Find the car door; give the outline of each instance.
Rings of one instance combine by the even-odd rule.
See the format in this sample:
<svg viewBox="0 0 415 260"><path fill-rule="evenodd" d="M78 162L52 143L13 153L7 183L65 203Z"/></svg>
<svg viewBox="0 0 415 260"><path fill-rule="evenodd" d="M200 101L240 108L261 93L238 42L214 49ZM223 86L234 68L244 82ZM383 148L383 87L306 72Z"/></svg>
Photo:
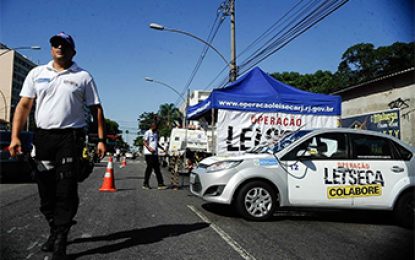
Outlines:
<svg viewBox="0 0 415 260"><path fill-rule="evenodd" d="M408 172L409 162L405 162L404 156L398 149L398 144L388 138L373 135L359 134L350 134L351 145L352 149L352 159L347 167L352 178L355 178L357 184L360 188L360 192L354 196L354 205L357 207L374 207L383 208L388 206L399 188L399 182L408 176Z"/></svg>
<svg viewBox="0 0 415 260"><path fill-rule="evenodd" d="M352 198L345 196L341 196L343 191L342 187L344 184L344 170L343 165L348 159L348 151L347 138L346 134L339 132L327 133L319 134L309 138L290 151L281 158L281 162L288 175L288 193L290 203L297 206L319 206L350 207L352 204Z"/></svg>

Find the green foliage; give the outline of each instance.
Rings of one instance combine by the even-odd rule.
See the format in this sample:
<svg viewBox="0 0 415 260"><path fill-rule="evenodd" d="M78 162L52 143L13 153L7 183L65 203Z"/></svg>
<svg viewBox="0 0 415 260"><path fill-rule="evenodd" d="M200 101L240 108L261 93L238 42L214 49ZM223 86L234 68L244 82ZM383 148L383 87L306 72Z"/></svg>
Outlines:
<svg viewBox="0 0 415 260"><path fill-rule="evenodd" d="M106 129L106 134L115 135L122 133L119 128L119 124L116 122L109 119L105 119Z"/></svg>
<svg viewBox="0 0 415 260"><path fill-rule="evenodd" d="M153 112L145 112L140 115L138 121L139 119L139 129L143 132L149 129L151 125L151 123L156 122L158 122L158 114L157 114Z"/></svg>
<svg viewBox="0 0 415 260"><path fill-rule="evenodd" d="M174 106L174 104L166 104L168 103L160 105L158 113L150 112L146 112L140 115L139 120L139 127L142 133L149 129L151 123L155 122L158 123L160 136L164 136L166 137L170 136L171 129L175 126L175 122L182 122L182 114L177 107ZM138 138L136 140L138 143Z"/></svg>
<svg viewBox="0 0 415 260"><path fill-rule="evenodd" d="M275 73L271 74L274 78L287 84L298 88L303 90L320 93L328 93L331 88L335 85L335 76L329 71L322 71L320 70L313 74L306 74L302 75L296 72L291 72Z"/></svg>
<svg viewBox="0 0 415 260"><path fill-rule="evenodd" d="M174 106L174 104L164 104L160 105L158 113L159 117L159 128L160 136L166 136L164 137L170 136L171 130L175 125L175 122L179 122L182 121L182 114L177 107Z"/></svg>
<svg viewBox="0 0 415 260"><path fill-rule="evenodd" d="M410 68L415 66L415 42L407 43L397 42L389 46L383 46L375 48L373 44L367 43L360 43L352 46L345 51L338 66L338 70L334 73L327 71L318 71L313 74L302 74L295 72L272 73L271 76L285 83L307 91L322 93L328 93L363 82Z"/></svg>
<svg viewBox="0 0 415 260"><path fill-rule="evenodd" d="M145 145L143 143L143 136L141 135L142 136L137 136L135 140L134 141L134 146L141 146Z"/></svg>

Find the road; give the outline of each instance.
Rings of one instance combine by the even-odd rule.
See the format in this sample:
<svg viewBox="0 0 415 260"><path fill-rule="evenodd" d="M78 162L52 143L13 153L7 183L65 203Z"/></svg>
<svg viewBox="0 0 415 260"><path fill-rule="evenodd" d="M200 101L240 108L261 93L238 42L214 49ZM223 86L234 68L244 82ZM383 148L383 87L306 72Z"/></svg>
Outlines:
<svg viewBox="0 0 415 260"><path fill-rule="evenodd" d="M79 186L81 202L76 219L78 222L72 229L69 236L68 254L74 259L322 259L414 259L414 232L394 225L389 214L380 212L304 211L278 211L270 222L249 222L238 217L230 207L207 203L191 195L186 187L180 190L141 190L146 163L141 159L128 162L127 168L120 168L118 163L114 164L116 193L99 192L107 164L105 162L97 165L92 176ZM25 183L23 184L0 184L1 229L0 248L0 259L51 259L51 254L40 251L40 246L48 236L47 225L38 209L37 189L35 184ZM170 183L167 172L163 169L166 184ZM156 187L155 176L152 176L151 186Z"/></svg>

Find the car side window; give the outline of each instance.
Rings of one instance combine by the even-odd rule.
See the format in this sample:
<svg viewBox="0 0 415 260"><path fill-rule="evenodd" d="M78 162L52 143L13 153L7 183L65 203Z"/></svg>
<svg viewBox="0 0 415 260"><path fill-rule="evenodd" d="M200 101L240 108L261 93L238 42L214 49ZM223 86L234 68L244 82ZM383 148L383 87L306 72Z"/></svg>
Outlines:
<svg viewBox="0 0 415 260"><path fill-rule="evenodd" d="M397 154L396 155L396 159L398 159L408 161L412 158L413 154L405 148L395 142L393 142L394 146L396 149Z"/></svg>
<svg viewBox="0 0 415 260"><path fill-rule="evenodd" d="M305 141L300 144L284 156L283 156L282 160L298 160L299 157L309 157L310 160L317 159L347 159L346 142L346 138L345 134L337 133L325 133L312 137Z"/></svg>
<svg viewBox="0 0 415 260"><path fill-rule="evenodd" d="M388 139L381 137L369 135L359 134L351 134L351 140L353 151L353 159L383 159L381 160L389 159L394 159L393 152L393 147Z"/></svg>

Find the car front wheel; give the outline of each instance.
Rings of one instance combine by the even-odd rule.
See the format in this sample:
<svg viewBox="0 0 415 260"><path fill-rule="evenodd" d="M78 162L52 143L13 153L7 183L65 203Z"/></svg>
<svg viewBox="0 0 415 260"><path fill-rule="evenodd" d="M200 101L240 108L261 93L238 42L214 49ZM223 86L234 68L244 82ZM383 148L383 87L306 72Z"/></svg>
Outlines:
<svg viewBox="0 0 415 260"><path fill-rule="evenodd" d="M268 219L272 216L275 210L278 205L278 196L273 188L268 184L262 181L254 181L244 185L240 190L236 197L235 205L238 212L241 216L249 220L253 220L260 221Z"/></svg>

